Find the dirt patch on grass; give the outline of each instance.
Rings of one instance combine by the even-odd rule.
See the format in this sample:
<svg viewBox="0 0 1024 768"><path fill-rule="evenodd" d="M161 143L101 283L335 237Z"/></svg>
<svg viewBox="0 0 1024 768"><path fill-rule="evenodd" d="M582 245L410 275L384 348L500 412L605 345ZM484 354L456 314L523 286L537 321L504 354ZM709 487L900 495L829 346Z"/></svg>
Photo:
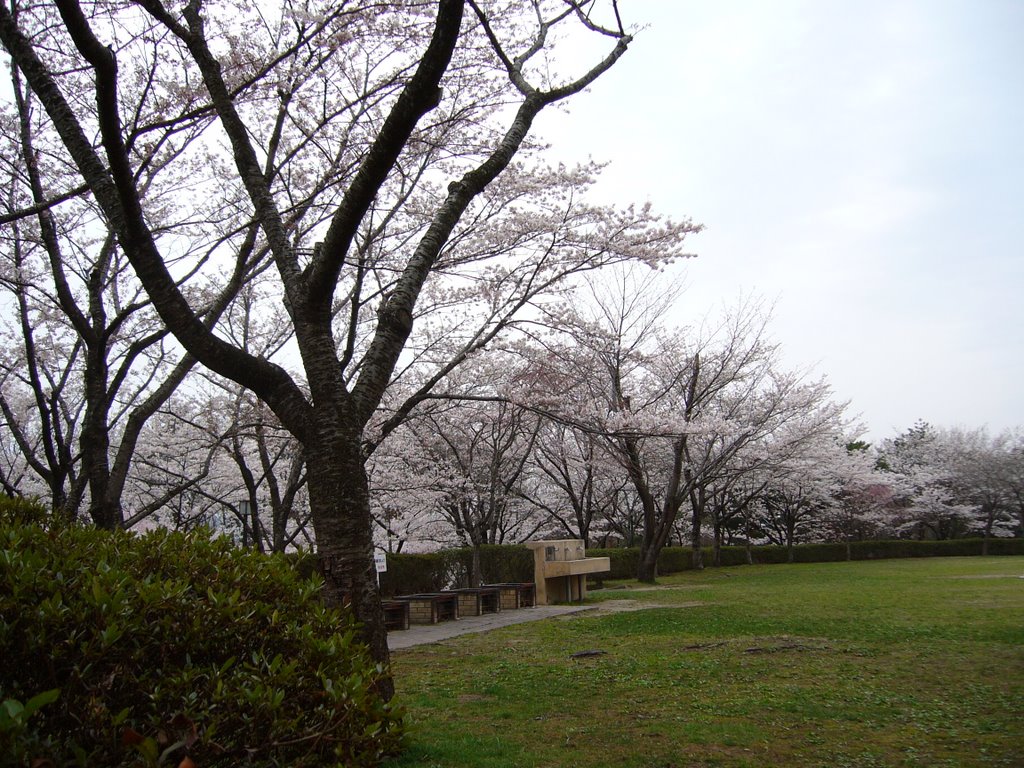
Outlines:
<svg viewBox="0 0 1024 768"><path fill-rule="evenodd" d="M667 604L624 598L604 601L596 605L594 611L589 611L584 614L590 616L664 608L692 608L710 604L702 601L692 601L679 603Z"/></svg>
<svg viewBox="0 0 1024 768"><path fill-rule="evenodd" d="M457 698L457 700L460 704L493 701L495 697L479 694L460 694Z"/></svg>
<svg viewBox="0 0 1024 768"><path fill-rule="evenodd" d="M990 574L968 575L952 576L946 578L957 580L979 580L1002 579L1010 578L1013 579L1024 579L1024 574L1016 573L1012 574Z"/></svg>
<svg viewBox="0 0 1024 768"><path fill-rule="evenodd" d="M599 589L592 589L591 592L598 593L605 593L621 591L624 592L639 592L672 591L706 589L708 585L698 584L682 584L680 585L649 585L643 586L621 585L610 586Z"/></svg>

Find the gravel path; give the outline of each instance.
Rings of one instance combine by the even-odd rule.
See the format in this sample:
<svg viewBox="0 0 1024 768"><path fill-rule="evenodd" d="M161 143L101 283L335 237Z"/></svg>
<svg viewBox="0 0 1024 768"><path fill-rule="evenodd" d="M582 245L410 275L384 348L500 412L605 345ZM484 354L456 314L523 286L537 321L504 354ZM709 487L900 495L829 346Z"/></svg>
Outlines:
<svg viewBox="0 0 1024 768"><path fill-rule="evenodd" d="M413 625L407 630L393 631L388 634L389 649L393 651L425 644L434 643L464 634L484 632L506 626L560 616L595 610L603 606L591 605L564 605L542 606L501 611L497 613L473 617L467 617L431 625Z"/></svg>
<svg viewBox="0 0 1024 768"><path fill-rule="evenodd" d="M553 605L502 611L475 617L466 617L453 621L447 621L432 625L412 625L409 630L389 632L388 637L389 649L393 651L441 641L466 634L484 632L503 627L538 620L587 612L598 614L616 613L666 607L681 608L705 604L700 602L664 605L629 599L614 599L583 605Z"/></svg>

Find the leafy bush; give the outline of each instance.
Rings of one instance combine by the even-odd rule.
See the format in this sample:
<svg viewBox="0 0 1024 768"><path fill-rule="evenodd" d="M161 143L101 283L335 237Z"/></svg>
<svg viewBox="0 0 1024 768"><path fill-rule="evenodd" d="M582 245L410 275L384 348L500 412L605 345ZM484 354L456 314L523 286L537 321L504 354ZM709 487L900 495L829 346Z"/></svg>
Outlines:
<svg viewBox="0 0 1024 768"><path fill-rule="evenodd" d="M59 524L58 520L52 517L49 510L38 501L21 497L8 497L0 494L0 524L20 524L24 525L33 524L45 527L51 524Z"/></svg>
<svg viewBox="0 0 1024 768"><path fill-rule="evenodd" d="M50 530L0 521L0 692L4 711L18 718L0 719L0 750L18 764L42 758L59 765L188 765L185 755L197 766L374 765L398 747L404 728L401 711L381 699L374 689L382 674L358 639L350 615L322 607L317 580L301 580L283 558L236 550L226 541L209 539L205 532L186 535L157 531L140 536L73 527Z"/></svg>

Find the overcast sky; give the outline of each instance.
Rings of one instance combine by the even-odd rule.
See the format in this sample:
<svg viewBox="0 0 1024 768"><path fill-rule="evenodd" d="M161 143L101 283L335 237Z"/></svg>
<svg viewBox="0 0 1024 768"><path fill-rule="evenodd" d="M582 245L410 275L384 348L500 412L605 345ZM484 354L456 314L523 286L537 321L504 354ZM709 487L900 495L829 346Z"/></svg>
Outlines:
<svg viewBox="0 0 1024 768"><path fill-rule="evenodd" d="M776 304L772 330L792 368L814 365L878 441L923 419L937 425L987 426L995 432L1024 422L1024 0L714 0L622 0L623 17L647 25L615 68L572 104L568 117L549 118L540 128L562 158L590 156L611 161L600 191L623 202L651 200L665 214L691 217L708 228L690 243L699 258L686 264L687 284L678 321L685 322L753 290Z"/></svg>

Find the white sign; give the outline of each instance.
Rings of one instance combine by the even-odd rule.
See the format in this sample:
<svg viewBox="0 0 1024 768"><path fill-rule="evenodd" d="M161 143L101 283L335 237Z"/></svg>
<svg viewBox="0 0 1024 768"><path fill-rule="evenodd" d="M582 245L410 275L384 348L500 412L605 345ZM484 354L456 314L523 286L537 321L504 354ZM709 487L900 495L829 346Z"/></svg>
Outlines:
<svg viewBox="0 0 1024 768"><path fill-rule="evenodd" d="M374 551L374 561L377 574L378 573L386 572L387 568L386 553L379 551Z"/></svg>

